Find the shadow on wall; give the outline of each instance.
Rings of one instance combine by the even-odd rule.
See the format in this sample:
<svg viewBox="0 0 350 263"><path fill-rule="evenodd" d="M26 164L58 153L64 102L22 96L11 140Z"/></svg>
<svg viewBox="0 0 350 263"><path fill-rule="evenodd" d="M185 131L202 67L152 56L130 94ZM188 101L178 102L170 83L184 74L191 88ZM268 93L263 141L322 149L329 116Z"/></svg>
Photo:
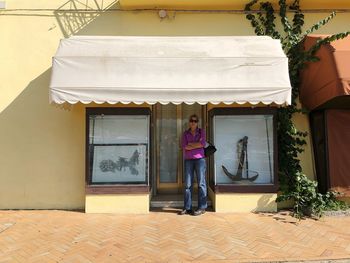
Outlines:
<svg viewBox="0 0 350 263"><path fill-rule="evenodd" d="M272 212L276 212L277 211L276 208L277 206L275 201L276 195L274 194L265 194L260 198L259 199L257 203L257 209L260 211Z"/></svg>
<svg viewBox="0 0 350 263"><path fill-rule="evenodd" d="M63 34L66 38L75 35L109 35L132 36L136 35L145 36L150 35L169 36L173 35L176 36L233 35L254 35L253 29L244 14L199 13L188 13L168 11L168 16L163 19L160 18L157 11L120 11L119 1L113 0L86 0L86 3L76 0L70 0L58 8L54 13L56 19Z"/></svg>
<svg viewBox="0 0 350 263"><path fill-rule="evenodd" d="M51 74L51 67L38 76L33 76L32 80L25 88L15 87L19 90L23 90L0 114L1 127L0 132L0 209L84 209L85 190L85 105L79 104L73 106L63 107L49 103L49 85ZM100 4L109 0L84 1L90 5L85 5L75 0L70 0L56 10L54 15L60 26L60 29L65 37L75 34L84 35L238 35L246 34L245 26L233 28L234 24L242 23L241 16L213 14L196 14L192 15L182 14L180 19L173 24L171 19L161 21L156 12L129 12L109 11L118 8L116 1L106 6ZM26 33L36 37L29 39L31 46L36 46L40 51L40 55L47 54L47 61L37 62L50 64L52 50L44 44L46 40L52 42L52 29L46 30L35 28L35 24L52 22L45 16L31 14L26 20L32 24ZM232 23L225 27L221 26L227 22ZM22 76L13 71L14 77ZM72 7L75 10L65 10ZM99 9L93 12L92 8ZM5 85L10 86L10 82Z"/></svg>
<svg viewBox="0 0 350 263"><path fill-rule="evenodd" d="M0 161L0 174L1 178L0 191L0 209L52 208L75 209L83 208L84 200L84 144L85 140L84 113L82 106L61 106L49 103L48 88L52 69L48 69L30 83L23 91L0 115L1 128L0 133L1 156Z"/></svg>
<svg viewBox="0 0 350 263"><path fill-rule="evenodd" d="M117 1L113 1L105 6L106 0L87 0L83 2L76 0L70 0L58 8L54 13L56 19L63 34L66 38L76 34L94 20L99 17L105 12L108 12L108 10L117 9L119 5Z"/></svg>

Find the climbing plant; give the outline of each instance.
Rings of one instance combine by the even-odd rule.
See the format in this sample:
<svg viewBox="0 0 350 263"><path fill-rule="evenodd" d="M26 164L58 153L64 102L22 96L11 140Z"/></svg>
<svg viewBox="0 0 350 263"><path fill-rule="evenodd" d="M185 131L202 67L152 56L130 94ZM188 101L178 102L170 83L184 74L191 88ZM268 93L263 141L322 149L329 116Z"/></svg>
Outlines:
<svg viewBox="0 0 350 263"><path fill-rule="evenodd" d="M305 31L303 31L304 21L304 15L300 8L300 0L294 0L291 4L287 4L285 0L279 0L279 9L276 13L273 6L270 1L264 2L260 2L260 0L253 0L245 5L246 17L251 23L254 30L257 35L266 35L280 40L284 51L289 60L289 72L292 89L292 104L286 107L282 107L278 109L278 122L277 126L278 136L278 147L279 175L281 195L277 198L276 202L291 200L295 203L293 209L295 217L300 217L311 214L319 216L327 209L344 208L346 205L336 199L337 193L333 192L328 192L324 194L319 193L317 189L317 182L311 180L303 173L298 154L302 153L306 144L306 140L307 132L299 131L293 123L292 118L294 114L302 114L306 111L298 106L298 101L300 81L300 72L305 66L307 62L314 62L320 59L315 55L322 45L344 38L350 34L350 31L336 34L317 41L317 43L308 50L303 50L303 42L306 36L316 31L320 28L325 25L337 15L334 12ZM280 26L276 27L277 19L276 14L280 19ZM257 12L252 12L253 6L258 6ZM286 13L291 13L290 18Z"/></svg>

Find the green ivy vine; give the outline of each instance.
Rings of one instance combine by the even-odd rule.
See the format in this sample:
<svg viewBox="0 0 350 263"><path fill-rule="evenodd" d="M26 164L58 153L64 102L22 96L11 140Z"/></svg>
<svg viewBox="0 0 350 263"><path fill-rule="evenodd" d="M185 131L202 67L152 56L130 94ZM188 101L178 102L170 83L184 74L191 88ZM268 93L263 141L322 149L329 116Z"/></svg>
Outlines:
<svg viewBox="0 0 350 263"><path fill-rule="evenodd" d="M279 9L278 13L283 30L278 30L276 26L276 13L271 2L260 2L260 0L251 0L245 7L246 17L250 22L255 31L256 35L266 35L280 40L284 51L289 60L289 72L292 88L292 102L290 106L279 108L277 129L278 133L278 153L280 189L282 194L278 196L276 202L291 200L294 202L293 212L296 217L300 218L306 215L311 215L321 216L325 210L334 209L344 209L347 207L345 203L337 200L337 193L331 191L324 194L319 193L317 189L317 182L311 180L303 173L298 154L302 153L306 144L306 140L307 132L299 131L292 122L292 116L295 114L302 114L306 111L298 107L297 103L299 94L300 78L299 73L305 66L305 62L314 62L320 59L315 55L322 45L344 38L350 34L350 31L336 34L320 40L312 47L308 50L304 50L302 46L305 37L325 25L337 15L334 12L324 19L315 24L310 28L303 32L304 20L304 15L300 8L300 0L294 0L289 6L285 0L279 0ZM259 3L258 12L251 12L253 7ZM292 19L288 19L287 12L293 13Z"/></svg>

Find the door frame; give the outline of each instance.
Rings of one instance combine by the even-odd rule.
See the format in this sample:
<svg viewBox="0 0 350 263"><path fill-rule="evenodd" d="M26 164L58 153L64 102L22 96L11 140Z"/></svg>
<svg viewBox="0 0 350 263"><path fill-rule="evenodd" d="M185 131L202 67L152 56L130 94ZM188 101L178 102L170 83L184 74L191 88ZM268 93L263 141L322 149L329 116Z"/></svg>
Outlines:
<svg viewBox="0 0 350 263"><path fill-rule="evenodd" d="M159 156L159 149L157 129L157 123L159 112L157 111L158 103L152 106L153 117L152 120L153 133L152 137L153 145L153 149L152 153L154 157L153 160L154 167L153 174L153 186L152 193L153 195L162 194L179 194L183 192L183 160L181 144L181 139L179 140L178 151L178 155L177 166L181 168L177 170L177 178L176 183L160 183ZM177 135L180 139L182 135L182 115L183 103L176 106ZM201 109L200 117L202 121L202 126L207 132L207 117L207 104L203 105L200 105ZM206 177L208 178L209 169L207 169ZM197 189L197 184L195 184L193 189Z"/></svg>

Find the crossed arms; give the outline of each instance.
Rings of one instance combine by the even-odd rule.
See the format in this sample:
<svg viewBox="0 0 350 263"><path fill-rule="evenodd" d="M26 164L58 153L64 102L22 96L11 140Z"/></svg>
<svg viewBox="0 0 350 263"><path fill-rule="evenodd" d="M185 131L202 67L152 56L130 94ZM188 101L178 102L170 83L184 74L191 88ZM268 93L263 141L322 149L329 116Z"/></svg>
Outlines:
<svg viewBox="0 0 350 263"><path fill-rule="evenodd" d="M183 149L187 150L187 151L191 150L205 147L206 142L205 139L205 131L200 129L201 137L198 142L188 142L186 137L185 133L183 134L182 141L182 145Z"/></svg>
<svg viewBox="0 0 350 263"><path fill-rule="evenodd" d="M203 148L204 147L201 142L195 142L193 143L189 143L185 146L185 150L191 150L199 148Z"/></svg>

